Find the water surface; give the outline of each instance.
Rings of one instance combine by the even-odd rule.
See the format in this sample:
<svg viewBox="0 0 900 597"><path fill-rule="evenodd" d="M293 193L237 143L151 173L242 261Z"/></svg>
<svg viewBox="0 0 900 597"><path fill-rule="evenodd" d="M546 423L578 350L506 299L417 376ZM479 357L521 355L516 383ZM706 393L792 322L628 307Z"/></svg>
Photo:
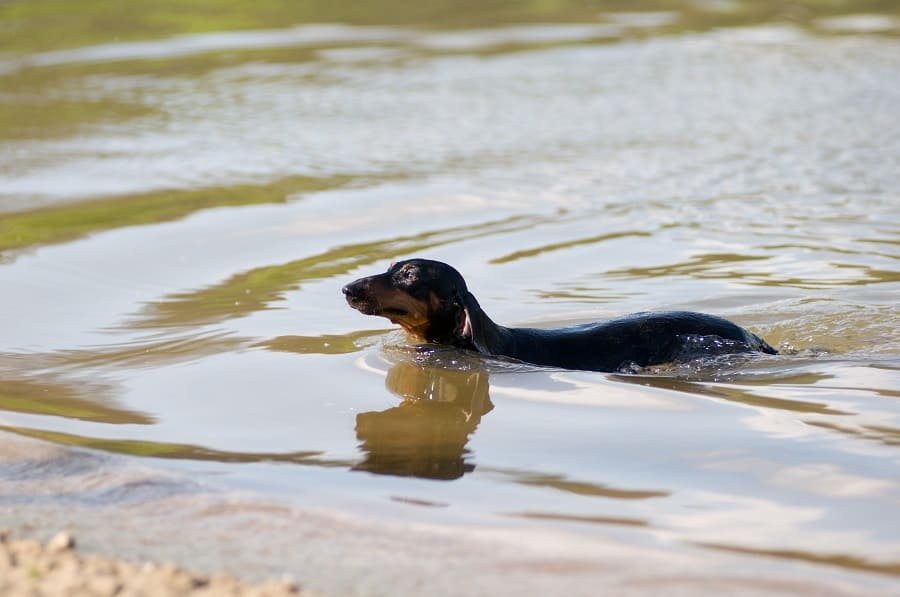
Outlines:
<svg viewBox="0 0 900 597"><path fill-rule="evenodd" d="M0 460L0 524L40 533L73 525L88 547L133 557L173 559L190 566L241 569L249 578L291 574L312 588L340 594L415 594L425 585L450 594L473 572L486 595L537 588L586 595L602 587L628 594L659 590L845 594L895 591L900 570L900 294L900 138L897 134L900 62L896 15L860 4L867 14L811 13L789 19L692 9L505 20L426 27L349 17L341 25L291 21L178 36L131 35L118 42L85 36L78 44L11 46L0 64L0 424L6 432ZM491 317L506 324L548 326L597 320L639 310L684 308L725 315L766 338L782 354L707 359L623 375L541 369L436 347L416 347L385 320L363 317L343 303L341 285L413 256L441 259L458 267Z"/></svg>

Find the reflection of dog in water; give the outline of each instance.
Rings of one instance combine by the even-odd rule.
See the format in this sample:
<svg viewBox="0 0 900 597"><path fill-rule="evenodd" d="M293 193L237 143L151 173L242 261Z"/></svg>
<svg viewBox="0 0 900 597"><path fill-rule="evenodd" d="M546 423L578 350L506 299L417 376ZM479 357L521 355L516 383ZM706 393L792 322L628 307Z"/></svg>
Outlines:
<svg viewBox="0 0 900 597"><path fill-rule="evenodd" d="M404 400L398 406L379 412L362 413L357 416L356 431L366 458L353 468L374 473L440 479L455 479L472 470L475 466L466 462L468 451L465 446L471 433L475 430L482 417L493 408L489 395L488 373L484 371L464 371L425 366L409 362L400 362L387 373L386 387Z"/></svg>

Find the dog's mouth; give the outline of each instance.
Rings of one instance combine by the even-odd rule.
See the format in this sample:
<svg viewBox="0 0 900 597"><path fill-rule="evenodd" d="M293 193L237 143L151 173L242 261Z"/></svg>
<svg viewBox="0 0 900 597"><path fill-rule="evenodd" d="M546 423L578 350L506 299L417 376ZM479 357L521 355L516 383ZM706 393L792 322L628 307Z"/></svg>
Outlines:
<svg viewBox="0 0 900 597"><path fill-rule="evenodd" d="M349 306L367 315L373 315L377 314L378 306L376 302L363 298L348 297L346 299Z"/></svg>
<svg viewBox="0 0 900 597"><path fill-rule="evenodd" d="M408 310L397 307L384 307L376 300L368 298L350 297L346 299L349 306L366 315L384 316L389 318L404 317L410 315Z"/></svg>

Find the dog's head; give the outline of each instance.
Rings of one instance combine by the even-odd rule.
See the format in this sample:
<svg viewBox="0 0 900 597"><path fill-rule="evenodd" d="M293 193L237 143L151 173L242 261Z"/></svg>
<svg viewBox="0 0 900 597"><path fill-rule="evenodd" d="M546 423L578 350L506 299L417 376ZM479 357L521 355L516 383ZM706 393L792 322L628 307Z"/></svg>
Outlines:
<svg viewBox="0 0 900 597"><path fill-rule="evenodd" d="M474 349L472 318L479 306L467 288L465 281L456 269L442 262L422 259L413 259L393 263L385 273L359 279L343 287L343 292L349 305L364 314L385 317L404 328L409 333L425 340Z"/></svg>

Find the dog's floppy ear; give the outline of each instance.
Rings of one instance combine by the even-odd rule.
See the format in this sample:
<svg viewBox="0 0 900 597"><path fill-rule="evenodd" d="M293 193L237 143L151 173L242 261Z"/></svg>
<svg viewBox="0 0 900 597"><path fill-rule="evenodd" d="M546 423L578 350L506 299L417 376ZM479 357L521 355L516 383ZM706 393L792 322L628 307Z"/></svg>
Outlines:
<svg viewBox="0 0 900 597"><path fill-rule="evenodd" d="M485 354L491 354L484 340L481 328L481 309L474 296L466 290L455 293L454 302L456 309L456 324L453 336L467 344L471 344L479 352Z"/></svg>

